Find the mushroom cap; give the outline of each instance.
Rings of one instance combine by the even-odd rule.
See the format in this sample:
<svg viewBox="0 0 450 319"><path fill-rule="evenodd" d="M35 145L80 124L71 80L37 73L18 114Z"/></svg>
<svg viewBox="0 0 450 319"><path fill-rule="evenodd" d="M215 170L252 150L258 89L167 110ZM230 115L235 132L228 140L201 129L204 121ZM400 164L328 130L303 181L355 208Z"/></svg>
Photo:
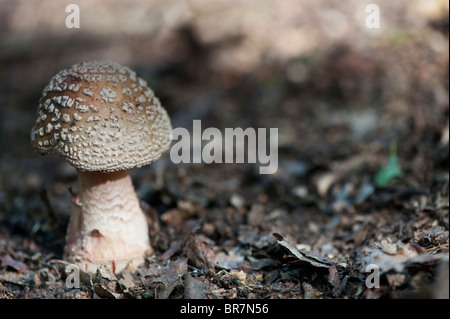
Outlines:
<svg viewBox="0 0 450 319"><path fill-rule="evenodd" d="M170 146L172 129L169 116L145 81L137 76L134 71L115 62L100 60L79 63L61 71L55 75L44 89L37 113L37 119L31 133L32 146L41 154L58 154L76 168L86 171L112 172L150 164L159 158Z"/></svg>

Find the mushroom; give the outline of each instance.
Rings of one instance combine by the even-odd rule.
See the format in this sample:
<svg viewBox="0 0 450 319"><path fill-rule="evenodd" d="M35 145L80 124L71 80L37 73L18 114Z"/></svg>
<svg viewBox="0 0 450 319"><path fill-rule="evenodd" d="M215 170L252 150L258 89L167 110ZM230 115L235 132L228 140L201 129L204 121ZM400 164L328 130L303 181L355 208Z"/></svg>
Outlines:
<svg viewBox="0 0 450 319"><path fill-rule="evenodd" d="M106 265L117 272L126 267L130 262L136 267L143 263L145 254L151 253L146 219L135 191L128 170L134 167L140 167L156 161L170 146L171 124L168 114L145 81L137 76L135 72L129 68L113 62L100 60L79 63L57 73L43 90L37 113L37 119L31 133L32 146L41 154L57 154L78 170L78 194L72 194L76 209L71 216L67 232L64 253L65 259L78 265L83 271L94 272L101 265Z"/></svg>

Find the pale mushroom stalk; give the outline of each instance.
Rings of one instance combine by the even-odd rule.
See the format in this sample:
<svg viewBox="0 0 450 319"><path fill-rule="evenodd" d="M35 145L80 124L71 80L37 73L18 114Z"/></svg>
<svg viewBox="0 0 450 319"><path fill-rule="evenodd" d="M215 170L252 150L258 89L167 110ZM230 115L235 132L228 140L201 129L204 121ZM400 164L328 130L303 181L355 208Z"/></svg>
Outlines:
<svg viewBox="0 0 450 319"><path fill-rule="evenodd" d="M72 215L67 232L65 253L67 259L75 261L84 271L93 272L99 264L107 264L113 269L122 269L130 263L137 265L142 264L146 251L151 252L148 233L146 218L142 210L128 171L126 170L109 173L95 172L89 172L78 170L78 208Z"/></svg>

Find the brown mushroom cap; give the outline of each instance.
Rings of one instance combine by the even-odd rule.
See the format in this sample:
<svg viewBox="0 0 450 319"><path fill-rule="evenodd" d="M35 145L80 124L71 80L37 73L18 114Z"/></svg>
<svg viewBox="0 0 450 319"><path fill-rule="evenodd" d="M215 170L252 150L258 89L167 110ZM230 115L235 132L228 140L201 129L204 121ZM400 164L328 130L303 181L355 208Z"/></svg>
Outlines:
<svg viewBox="0 0 450 319"><path fill-rule="evenodd" d="M38 117L31 133L32 144L39 153L44 154L54 153L62 157L76 168L87 171L113 172L146 165L158 159L170 146L171 124L167 113L145 81L140 78L129 68L110 61L90 61L76 64L56 74L45 88L38 109Z"/></svg>

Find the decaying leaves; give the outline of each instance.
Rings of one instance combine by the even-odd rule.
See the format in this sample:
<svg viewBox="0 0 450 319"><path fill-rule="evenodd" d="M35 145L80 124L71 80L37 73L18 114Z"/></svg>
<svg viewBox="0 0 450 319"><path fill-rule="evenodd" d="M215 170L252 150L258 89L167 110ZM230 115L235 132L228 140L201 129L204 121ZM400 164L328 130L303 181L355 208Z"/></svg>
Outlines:
<svg viewBox="0 0 450 319"><path fill-rule="evenodd" d="M326 257L321 256L312 252L308 252L304 250L300 250L285 240L281 235L277 233L273 233L273 235L277 240L278 244L285 249L298 260L288 263L291 265L306 265L319 268L324 268L328 269L331 266L337 264L336 261Z"/></svg>

